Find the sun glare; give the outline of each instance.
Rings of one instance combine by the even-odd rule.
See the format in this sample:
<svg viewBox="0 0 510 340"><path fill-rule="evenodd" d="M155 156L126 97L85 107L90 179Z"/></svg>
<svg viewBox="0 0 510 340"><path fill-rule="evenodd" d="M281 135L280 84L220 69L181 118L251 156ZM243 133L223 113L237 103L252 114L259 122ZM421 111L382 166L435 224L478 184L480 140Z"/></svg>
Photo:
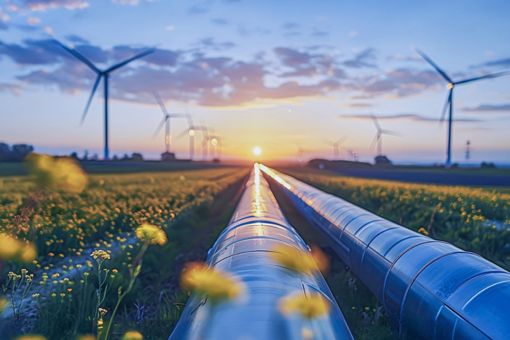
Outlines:
<svg viewBox="0 0 510 340"><path fill-rule="evenodd" d="M254 148L253 146L252 152L254 156L259 156L262 154L262 150L261 147L257 146L255 146Z"/></svg>

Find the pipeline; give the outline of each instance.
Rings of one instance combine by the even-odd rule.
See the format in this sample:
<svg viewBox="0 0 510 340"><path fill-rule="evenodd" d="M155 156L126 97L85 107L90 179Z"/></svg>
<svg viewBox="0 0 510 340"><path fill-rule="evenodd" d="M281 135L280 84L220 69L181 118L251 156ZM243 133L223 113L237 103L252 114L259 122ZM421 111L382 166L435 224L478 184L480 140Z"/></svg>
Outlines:
<svg viewBox="0 0 510 340"><path fill-rule="evenodd" d="M302 339L305 327L312 334L314 339L352 339L351 333L341 311L324 279L320 273L306 276L296 274L273 262L269 255L277 245L290 245L304 251L311 250L284 217L266 181L262 176L259 165L255 164L242 196L228 226L221 233L207 255L207 262L210 267L233 275L244 283L246 293L240 301L228 301L214 306L205 298L195 295L191 296L176 326L169 339L291 339ZM282 315L278 309L278 303L281 298L295 291L321 293L328 301L331 308L328 315L310 320L306 320L296 315Z"/></svg>
<svg viewBox="0 0 510 340"><path fill-rule="evenodd" d="M261 165L261 169L275 186L287 195L299 211L330 238L334 250L359 279L373 292L384 307L400 337L414 339L424 338L429 339L508 339L510 335L510 273L480 256L460 249L446 242L435 240L380 217L342 199L321 191L294 178Z"/></svg>

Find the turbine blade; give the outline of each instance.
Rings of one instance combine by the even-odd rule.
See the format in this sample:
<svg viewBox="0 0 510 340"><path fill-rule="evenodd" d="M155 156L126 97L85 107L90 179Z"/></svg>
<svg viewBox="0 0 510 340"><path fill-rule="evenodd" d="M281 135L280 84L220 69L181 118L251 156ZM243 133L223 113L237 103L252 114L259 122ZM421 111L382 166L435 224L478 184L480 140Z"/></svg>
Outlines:
<svg viewBox="0 0 510 340"><path fill-rule="evenodd" d="M161 121L157 128L156 129L153 135L153 137L157 135L160 131L164 125L166 120L165 116Z"/></svg>
<svg viewBox="0 0 510 340"><path fill-rule="evenodd" d="M88 112L92 100L99 85L102 75L100 74L99 73L92 88L92 90L87 101L84 111L82 115L81 122L80 124L83 124L84 121Z"/></svg>
<svg viewBox="0 0 510 340"><path fill-rule="evenodd" d="M501 72L490 74L485 75L471 78L465 79L457 82L454 84L463 84L472 82L480 80L495 78L503 76L508 75L510 74L510 72L506 71L507 72Z"/></svg>
<svg viewBox="0 0 510 340"><path fill-rule="evenodd" d="M135 60L146 56L154 52L156 50L154 49L149 49L123 61L112 66L106 70L105 69L105 73L108 73L113 71Z"/></svg>
<svg viewBox="0 0 510 340"><path fill-rule="evenodd" d="M442 114L441 112L440 124L444 123L444 122L449 105L451 105L451 100L452 90L454 89L450 89L448 94L447 99L443 107Z"/></svg>
<svg viewBox="0 0 510 340"><path fill-rule="evenodd" d="M371 115L372 119L377 130L380 131L381 129L380 125L379 124L377 117L375 115Z"/></svg>
<svg viewBox="0 0 510 340"><path fill-rule="evenodd" d="M378 134L376 134L372 140L369 148L371 150L373 149L378 139Z"/></svg>
<svg viewBox="0 0 510 340"><path fill-rule="evenodd" d="M383 130L385 129L381 130L381 134L383 134L395 136L402 136L398 133L390 130Z"/></svg>
<svg viewBox="0 0 510 340"><path fill-rule="evenodd" d="M165 117L169 115L169 114L164 103L161 98L157 92L154 92L153 94L157 102L161 109L163 114Z"/></svg>
<svg viewBox="0 0 510 340"><path fill-rule="evenodd" d="M180 133L180 134L175 137L176 141L177 140L181 138L188 134L189 134L189 132L190 128L186 129Z"/></svg>
<svg viewBox="0 0 510 340"><path fill-rule="evenodd" d="M76 58L86 65L96 73L101 73L101 72L92 62L77 51L71 48L70 48L59 41L55 39L53 41L64 49Z"/></svg>
<svg viewBox="0 0 510 340"><path fill-rule="evenodd" d="M453 83L452 79L446 74L446 72L441 69L438 65L434 63L431 58L429 58L426 54L419 50L416 50L417 53L434 68L444 79L450 83Z"/></svg>

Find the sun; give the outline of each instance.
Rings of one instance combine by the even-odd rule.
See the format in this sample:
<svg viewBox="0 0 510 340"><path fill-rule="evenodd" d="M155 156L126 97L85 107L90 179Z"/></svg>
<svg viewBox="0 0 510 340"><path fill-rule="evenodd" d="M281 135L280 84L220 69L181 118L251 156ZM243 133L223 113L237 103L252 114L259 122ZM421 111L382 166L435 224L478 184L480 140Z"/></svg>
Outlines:
<svg viewBox="0 0 510 340"><path fill-rule="evenodd" d="M254 146L252 150L253 155L256 156L260 156L262 153L262 148L258 146Z"/></svg>

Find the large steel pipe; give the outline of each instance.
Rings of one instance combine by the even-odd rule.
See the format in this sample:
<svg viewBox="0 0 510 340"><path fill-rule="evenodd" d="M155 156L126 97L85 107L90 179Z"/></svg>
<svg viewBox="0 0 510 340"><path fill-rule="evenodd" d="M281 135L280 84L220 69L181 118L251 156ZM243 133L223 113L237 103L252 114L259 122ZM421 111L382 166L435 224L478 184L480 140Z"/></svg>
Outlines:
<svg viewBox="0 0 510 340"><path fill-rule="evenodd" d="M289 245L308 252L309 248L284 217L266 181L262 176L258 165L255 166L248 181L241 199L229 224L223 231L207 254L207 263L213 268L232 274L244 283L247 292L241 301L224 302L215 306L199 296L191 297L170 339L302 339L302 331L305 327L313 333L314 339L352 339L352 335L338 306L324 279L320 273L310 276L298 275L276 264L269 256L277 245ZM310 292L321 293L329 302L331 309L328 315L310 321L297 316L282 315L278 309L279 300L288 294L300 291L306 294Z"/></svg>
<svg viewBox="0 0 510 340"><path fill-rule="evenodd" d="M262 171L287 195L304 215L330 237L335 251L365 285L378 297L402 338L471 339L484 338L505 339L510 338L510 273L476 254L462 250L448 243L429 238L378 216L339 198L321 191L294 178L261 165Z"/></svg>

